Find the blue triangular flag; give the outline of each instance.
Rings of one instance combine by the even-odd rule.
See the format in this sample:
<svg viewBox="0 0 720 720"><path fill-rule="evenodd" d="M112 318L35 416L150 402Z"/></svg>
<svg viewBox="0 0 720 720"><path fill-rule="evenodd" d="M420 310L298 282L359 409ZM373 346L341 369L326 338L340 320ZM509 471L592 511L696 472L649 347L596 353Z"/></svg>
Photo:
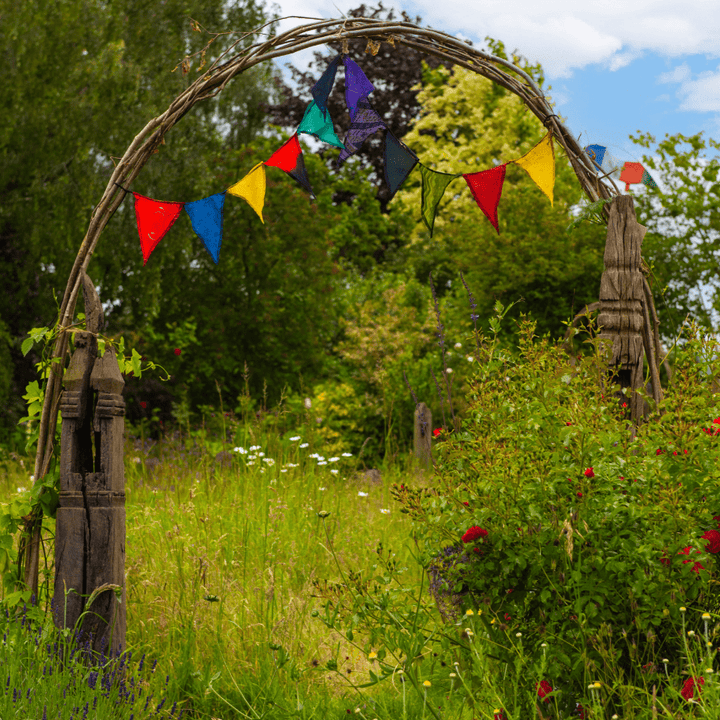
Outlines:
<svg viewBox="0 0 720 720"><path fill-rule="evenodd" d="M327 103L334 84L336 73L341 57L337 55L328 66L320 79L313 87L311 91L312 95L317 106L325 116L327 112Z"/></svg>
<svg viewBox="0 0 720 720"><path fill-rule="evenodd" d="M389 200L391 199L403 183L418 162L417 156L408 148L394 137L394 136L389 130L386 132L385 143L384 164L385 178L391 192Z"/></svg>
<svg viewBox="0 0 720 720"><path fill-rule="evenodd" d="M593 163L600 169L602 168L603 159L607 148L596 144L586 146L585 151L586 153Z"/></svg>
<svg viewBox="0 0 720 720"><path fill-rule="evenodd" d="M225 192L221 192L204 199L184 204L184 208L190 217L193 229L202 240L215 263L219 263L219 255L222 239L223 211Z"/></svg>

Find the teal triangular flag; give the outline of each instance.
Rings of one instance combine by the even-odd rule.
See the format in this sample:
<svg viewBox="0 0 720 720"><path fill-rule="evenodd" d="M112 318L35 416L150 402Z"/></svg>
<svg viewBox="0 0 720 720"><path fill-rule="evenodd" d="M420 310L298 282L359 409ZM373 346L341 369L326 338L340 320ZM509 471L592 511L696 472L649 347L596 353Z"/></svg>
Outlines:
<svg viewBox="0 0 720 720"><path fill-rule="evenodd" d="M207 198L185 204L184 208L190 217L193 229L202 240L215 263L219 263L219 255L222 239L223 211L225 192L213 195Z"/></svg>
<svg viewBox="0 0 720 720"><path fill-rule="evenodd" d="M329 113L324 115L322 111L318 106L314 100L309 105L301 122L296 132L299 133L309 134L324 142L335 146L341 149L345 148L343 144L336 135Z"/></svg>

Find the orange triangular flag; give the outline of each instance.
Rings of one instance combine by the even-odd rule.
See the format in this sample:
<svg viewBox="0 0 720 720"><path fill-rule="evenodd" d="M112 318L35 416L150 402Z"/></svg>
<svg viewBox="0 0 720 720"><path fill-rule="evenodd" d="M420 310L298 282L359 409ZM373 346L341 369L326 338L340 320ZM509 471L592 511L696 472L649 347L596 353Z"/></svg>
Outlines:
<svg viewBox="0 0 720 720"><path fill-rule="evenodd" d="M164 202L151 199L134 192L136 217L142 251L145 265L150 255L179 216L185 203L181 202Z"/></svg>
<svg viewBox="0 0 720 720"><path fill-rule="evenodd" d="M499 235L497 210L503 187L506 170L506 164L484 171L463 175L478 205L493 225Z"/></svg>
<svg viewBox="0 0 720 720"><path fill-rule="evenodd" d="M549 199L552 206L555 177L555 163L552 142L552 136L549 132L538 144L522 157L512 162L522 167L541 190Z"/></svg>

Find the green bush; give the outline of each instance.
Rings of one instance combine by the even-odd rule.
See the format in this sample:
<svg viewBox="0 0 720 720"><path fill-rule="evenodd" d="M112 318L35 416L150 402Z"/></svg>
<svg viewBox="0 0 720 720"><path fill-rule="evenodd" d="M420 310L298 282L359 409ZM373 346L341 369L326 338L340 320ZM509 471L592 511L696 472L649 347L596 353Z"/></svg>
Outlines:
<svg viewBox="0 0 720 720"><path fill-rule="evenodd" d="M602 682L612 706L621 709L631 688L658 686L661 695L668 673L685 674L686 632L708 630L700 615L709 610L717 621L720 604L717 600L720 498L720 403L710 388L720 372L716 343L689 327L675 350L673 383L645 423L634 429L629 416L630 396L607 377L603 347L593 340L595 353L571 359L560 346L534 339L532 324L522 326L519 353L509 354L492 339L483 340L464 430L439 446L439 470L434 491L413 496L413 509L436 596L459 600L455 615L472 608L475 632L460 643L469 657L480 646L484 656L510 670L520 662L527 668L529 690L541 677L553 686L559 709L574 710L576 700L586 696L589 683Z"/></svg>

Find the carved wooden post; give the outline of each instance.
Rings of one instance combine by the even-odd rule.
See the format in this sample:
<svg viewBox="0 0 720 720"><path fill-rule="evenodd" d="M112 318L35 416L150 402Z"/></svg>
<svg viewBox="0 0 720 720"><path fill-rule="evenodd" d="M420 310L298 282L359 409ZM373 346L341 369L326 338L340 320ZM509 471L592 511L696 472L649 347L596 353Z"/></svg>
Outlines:
<svg viewBox="0 0 720 720"><path fill-rule="evenodd" d="M432 432L432 417L431 412L425 403L419 403L416 409L414 419L414 454L420 466L426 468L432 466L432 448L431 444Z"/></svg>
<svg viewBox="0 0 720 720"><path fill-rule="evenodd" d="M643 307L644 301L643 276L641 272L641 244L647 229L636 221L633 198L627 194L615 198L610 205L604 261L605 269L601 277L599 323L600 329L600 339L612 344L609 365L617 372L620 385L636 390L643 385L643 332L644 326ZM633 420L637 421L646 413L643 399L633 391L628 399Z"/></svg>
<svg viewBox="0 0 720 720"><path fill-rule="evenodd" d="M84 276L84 286L87 332L76 334L76 349L65 374L63 395L61 401L62 423L60 495L57 513L55 551L55 622L60 627L73 628L85 609L89 595L108 583L122 587L122 602L118 603L113 591L108 589L99 593L89 607L80 627L83 634L91 636L92 649L114 656L125 646L126 612L124 580L125 533L123 438L124 424L123 380L113 349L107 348L102 358L97 357L97 333L102 329L103 315L99 299L89 278ZM65 605L65 588L76 591L69 594Z"/></svg>

